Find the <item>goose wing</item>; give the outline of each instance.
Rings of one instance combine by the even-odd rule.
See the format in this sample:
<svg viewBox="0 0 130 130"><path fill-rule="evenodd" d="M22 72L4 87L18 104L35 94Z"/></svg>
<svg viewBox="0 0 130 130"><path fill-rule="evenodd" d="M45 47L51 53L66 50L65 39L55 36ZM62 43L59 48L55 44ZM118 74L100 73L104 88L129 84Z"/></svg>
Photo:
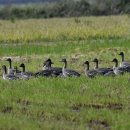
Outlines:
<svg viewBox="0 0 130 130"><path fill-rule="evenodd" d="M91 77L92 78L96 76L98 72L95 70L89 70L87 73L88 77Z"/></svg>
<svg viewBox="0 0 130 130"><path fill-rule="evenodd" d="M109 72L109 71L113 71L113 69L111 68L99 68L98 71L98 73L103 75Z"/></svg>
<svg viewBox="0 0 130 130"><path fill-rule="evenodd" d="M24 75L30 76L28 77L34 76L34 73L32 72L25 72Z"/></svg>
<svg viewBox="0 0 130 130"><path fill-rule="evenodd" d="M120 67L129 67L130 65L130 63L126 61L123 61L120 65Z"/></svg>
<svg viewBox="0 0 130 130"><path fill-rule="evenodd" d="M42 70L37 72L33 75L36 77L43 76L47 77L52 76L52 70Z"/></svg>
<svg viewBox="0 0 130 130"><path fill-rule="evenodd" d="M77 71L73 70L71 70L67 69L66 72L68 76L74 76L79 77L80 75Z"/></svg>
<svg viewBox="0 0 130 130"><path fill-rule="evenodd" d="M6 78L9 80L15 80L20 78L14 75L8 74L10 75L6 75Z"/></svg>
<svg viewBox="0 0 130 130"><path fill-rule="evenodd" d="M51 67L53 75L57 77L57 76L61 76L62 74L62 68L54 67L52 69Z"/></svg>

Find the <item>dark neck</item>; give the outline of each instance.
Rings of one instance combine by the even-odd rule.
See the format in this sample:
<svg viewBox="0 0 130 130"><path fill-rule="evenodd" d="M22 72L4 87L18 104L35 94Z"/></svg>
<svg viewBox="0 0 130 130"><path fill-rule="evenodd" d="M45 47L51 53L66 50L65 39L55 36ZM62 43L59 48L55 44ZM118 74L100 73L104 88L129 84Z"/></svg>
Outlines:
<svg viewBox="0 0 130 130"><path fill-rule="evenodd" d="M64 68L67 68L67 62L64 62Z"/></svg>
<svg viewBox="0 0 130 130"><path fill-rule="evenodd" d="M118 62L119 61L115 62L115 67L118 67Z"/></svg>
<svg viewBox="0 0 130 130"><path fill-rule="evenodd" d="M25 66L22 67L23 71L24 73L25 71Z"/></svg>
<svg viewBox="0 0 130 130"><path fill-rule="evenodd" d="M11 70L12 67L12 63L13 62L9 61L9 66Z"/></svg>
<svg viewBox="0 0 130 130"><path fill-rule="evenodd" d="M121 55L122 57L122 63L124 60L124 55L125 54Z"/></svg>
<svg viewBox="0 0 130 130"><path fill-rule="evenodd" d="M47 66L48 69L51 69L51 63L48 63Z"/></svg>
<svg viewBox="0 0 130 130"><path fill-rule="evenodd" d="M89 70L89 64L86 64L86 70Z"/></svg>
<svg viewBox="0 0 130 130"><path fill-rule="evenodd" d="M95 64L96 64L95 68L98 69L98 61L96 61Z"/></svg>

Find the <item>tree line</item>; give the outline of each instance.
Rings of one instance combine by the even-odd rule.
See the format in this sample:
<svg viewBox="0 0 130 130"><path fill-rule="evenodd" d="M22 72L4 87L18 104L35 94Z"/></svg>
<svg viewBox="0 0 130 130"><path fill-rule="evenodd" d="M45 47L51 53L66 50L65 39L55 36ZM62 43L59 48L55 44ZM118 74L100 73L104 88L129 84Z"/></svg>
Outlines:
<svg viewBox="0 0 130 130"><path fill-rule="evenodd" d="M110 0L93 0L90 2L87 0L77 0L79 1L71 0L63 0L59 1L51 3L35 4L19 6L21 5L11 5L11 4L0 7L0 19L9 19L20 18L24 19L29 18L43 18L62 17L71 17L88 16L93 15L97 16L102 15L107 15L126 14L130 14L130 1L128 0L117 0L117 2Z"/></svg>

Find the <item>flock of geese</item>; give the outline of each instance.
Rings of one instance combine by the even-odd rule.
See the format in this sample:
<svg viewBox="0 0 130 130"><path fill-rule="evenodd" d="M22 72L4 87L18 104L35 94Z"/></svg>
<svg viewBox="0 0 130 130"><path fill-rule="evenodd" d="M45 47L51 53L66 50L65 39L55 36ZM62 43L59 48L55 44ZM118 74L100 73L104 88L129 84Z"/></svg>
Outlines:
<svg viewBox="0 0 130 130"><path fill-rule="evenodd" d="M24 79L28 80L29 79L32 77L74 77L80 77L81 74L78 72L74 70L70 69L67 68L67 60L65 59L63 59L60 61L64 63L63 67L52 67L53 62L52 61L50 58L46 60L43 64L44 69L41 70L35 73L29 72L27 72L25 68L25 64L22 63L19 67L23 68L20 70L18 70L17 66L13 67L12 66L12 62L11 58L9 58L5 60L9 62L9 67L7 68L4 64L2 67L2 78L5 80L9 80ZM119 55L120 55L122 59L119 68L118 65L118 60L115 58L111 61L115 63L114 64L113 68L99 68L99 64L98 66L99 60L95 58L93 61L95 64L95 65L94 69L89 70L89 61L85 61L83 64L85 69L84 68L85 74L85 75L91 78L95 78L94 77L99 75L106 76L114 76L128 72L130 72L130 63L125 61L124 58L124 53L122 52L121 51Z"/></svg>

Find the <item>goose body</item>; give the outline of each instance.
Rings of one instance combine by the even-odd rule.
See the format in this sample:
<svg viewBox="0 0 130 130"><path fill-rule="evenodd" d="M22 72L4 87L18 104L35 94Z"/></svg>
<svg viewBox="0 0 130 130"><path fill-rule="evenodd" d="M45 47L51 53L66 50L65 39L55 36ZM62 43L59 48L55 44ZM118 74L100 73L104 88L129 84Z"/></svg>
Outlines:
<svg viewBox="0 0 130 130"><path fill-rule="evenodd" d="M45 66L44 70L51 70L52 74L52 76L57 77L61 76L62 74L62 68L58 67L53 67L50 65L54 64L51 60L50 58L48 59L44 62L44 68Z"/></svg>
<svg viewBox="0 0 130 130"><path fill-rule="evenodd" d="M120 67L130 67L130 63L124 60L124 53L122 52L121 51L119 55L121 56L121 60Z"/></svg>
<svg viewBox="0 0 130 130"><path fill-rule="evenodd" d="M85 70L85 75L91 78L93 78L99 73L95 70L89 70L89 62L87 61L84 62L85 68L84 72Z"/></svg>
<svg viewBox="0 0 130 130"><path fill-rule="evenodd" d="M62 75L65 77L80 77L80 75L77 71L69 69L67 69L67 60L66 59L62 59L61 63L62 61L64 64L63 68L62 69Z"/></svg>
<svg viewBox="0 0 130 130"><path fill-rule="evenodd" d="M33 75L36 77L52 77L52 71L50 70L42 70L37 72Z"/></svg>
<svg viewBox="0 0 130 130"><path fill-rule="evenodd" d="M99 68L98 65L98 58L97 60L96 58L92 61L96 63L94 64L96 64L94 69L96 70L99 75L108 75L108 73L110 73L114 70L111 68Z"/></svg>
<svg viewBox="0 0 130 130"><path fill-rule="evenodd" d="M31 72L26 72L25 69L25 64L22 63L19 67L23 68L22 69L21 74L22 78L27 79L28 79L32 76L35 75Z"/></svg>
<svg viewBox="0 0 130 130"><path fill-rule="evenodd" d="M113 71L115 74L116 75L123 74L125 72L125 68L121 67L118 67L118 61L115 57L112 62L116 63L115 64L113 67Z"/></svg>

